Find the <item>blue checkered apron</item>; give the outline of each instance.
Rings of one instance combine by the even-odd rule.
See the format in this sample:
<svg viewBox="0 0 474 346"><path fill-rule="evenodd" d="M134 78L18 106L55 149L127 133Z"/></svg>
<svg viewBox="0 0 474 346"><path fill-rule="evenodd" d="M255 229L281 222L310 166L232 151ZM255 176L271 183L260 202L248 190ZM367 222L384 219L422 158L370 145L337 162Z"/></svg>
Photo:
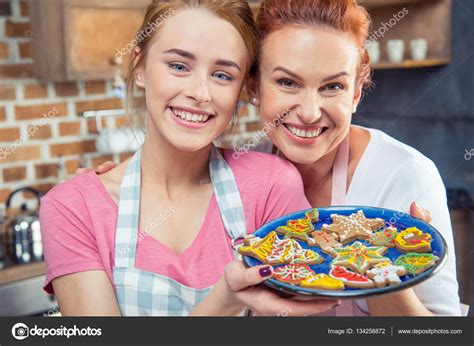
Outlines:
<svg viewBox="0 0 474 346"><path fill-rule="evenodd" d="M123 316L185 316L208 295L212 287L201 289L196 289L184 285L166 276L145 271L136 268L136 248L138 236L141 178L141 149L136 152L129 163L121 185L120 197L115 242L115 265L113 269L113 277L117 300ZM238 188L232 171L219 150L213 146L210 155L209 166L212 185L223 223L234 245L236 240L242 239L246 232L246 226L244 212Z"/></svg>

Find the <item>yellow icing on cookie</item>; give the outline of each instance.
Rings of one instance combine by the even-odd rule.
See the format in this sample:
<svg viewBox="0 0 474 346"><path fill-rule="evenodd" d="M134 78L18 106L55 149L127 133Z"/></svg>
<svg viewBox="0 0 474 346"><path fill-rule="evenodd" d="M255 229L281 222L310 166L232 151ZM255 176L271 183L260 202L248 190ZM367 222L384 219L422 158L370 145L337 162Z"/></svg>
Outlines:
<svg viewBox="0 0 474 346"><path fill-rule="evenodd" d="M426 256L420 255L422 256L415 257L411 257L406 260L407 263L418 267L423 267L433 260L434 259L430 256Z"/></svg>
<svg viewBox="0 0 474 346"><path fill-rule="evenodd" d="M274 252L275 246L275 242L278 242L280 246L280 250L278 254L281 259L280 262L283 262L283 259L288 256L288 254L291 248L291 240L289 239L283 241L279 241L277 234L274 232L269 232L262 240L248 246L244 246L240 247L239 252L244 253L250 252L256 255L261 261L267 258Z"/></svg>
<svg viewBox="0 0 474 346"><path fill-rule="evenodd" d="M395 243L400 246L405 250L412 251L421 248L431 249L430 242L431 244L431 235L427 233L423 233L422 231L415 227L411 227L406 229L402 231L397 235L395 239Z"/></svg>
<svg viewBox="0 0 474 346"><path fill-rule="evenodd" d="M315 274L313 275L307 276L305 280L301 281L300 285L301 287L321 289L336 290L344 290L344 285L343 281L333 278L326 274Z"/></svg>
<svg viewBox="0 0 474 346"><path fill-rule="evenodd" d="M390 265L392 263L389 261L383 261L385 262L381 262L375 265L374 268L382 268Z"/></svg>
<svg viewBox="0 0 474 346"><path fill-rule="evenodd" d="M286 226L280 226L279 229L290 234L298 234L303 236L307 236L308 233L314 230L314 227L312 223L311 219L309 215L308 214L305 218L294 220L290 220L288 221Z"/></svg>
<svg viewBox="0 0 474 346"><path fill-rule="evenodd" d="M308 249L304 249L296 240L289 238L283 239L279 239L275 231L269 233L261 240L247 246L243 246L238 249L239 253L256 258L263 262L271 264L282 263L311 263L315 264L320 263L324 260L319 254Z"/></svg>

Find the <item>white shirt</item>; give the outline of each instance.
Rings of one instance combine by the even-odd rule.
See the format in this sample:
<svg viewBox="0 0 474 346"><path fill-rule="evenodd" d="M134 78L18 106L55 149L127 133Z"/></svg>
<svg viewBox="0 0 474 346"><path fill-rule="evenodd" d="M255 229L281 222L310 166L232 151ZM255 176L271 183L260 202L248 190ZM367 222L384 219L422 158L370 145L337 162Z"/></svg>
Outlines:
<svg viewBox="0 0 474 346"><path fill-rule="evenodd" d="M439 173L434 163L418 151L378 130L374 129L363 128L370 132L371 137L368 145L355 171L347 194L346 205L356 205L380 207L404 212L409 214L409 207L412 201L416 201L420 206L431 211L433 219L431 223L443 236L448 246L448 259L444 267L433 277L414 287L414 291L424 306L436 315L461 315L456 274L456 262L452 230L445 188ZM361 311L368 313L368 308L366 300L355 300ZM255 150L270 152L271 145L264 143Z"/></svg>

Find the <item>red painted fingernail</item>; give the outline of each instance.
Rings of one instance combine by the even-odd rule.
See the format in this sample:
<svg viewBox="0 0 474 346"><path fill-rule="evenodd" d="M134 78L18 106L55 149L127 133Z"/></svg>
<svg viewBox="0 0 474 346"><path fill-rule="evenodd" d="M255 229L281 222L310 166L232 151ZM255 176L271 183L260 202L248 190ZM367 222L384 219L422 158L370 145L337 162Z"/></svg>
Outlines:
<svg viewBox="0 0 474 346"><path fill-rule="evenodd" d="M259 269L259 273L261 277L266 277L270 276L272 272L271 273L271 269L268 265L267 267L262 267L264 268Z"/></svg>

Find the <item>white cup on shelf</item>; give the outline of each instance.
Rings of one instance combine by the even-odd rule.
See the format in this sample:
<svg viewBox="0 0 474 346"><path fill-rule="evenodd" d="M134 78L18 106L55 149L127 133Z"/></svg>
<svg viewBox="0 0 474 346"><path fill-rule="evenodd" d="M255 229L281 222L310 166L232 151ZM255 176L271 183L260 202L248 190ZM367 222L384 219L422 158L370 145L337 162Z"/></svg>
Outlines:
<svg viewBox="0 0 474 346"><path fill-rule="evenodd" d="M427 59L428 43L427 39L421 38L417 38L419 39L415 39L411 40L410 45L410 51L412 59L418 61Z"/></svg>
<svg viewBox="0 0 474 346"><path fill-rule="evenodd" d="M381 53L380 50L380 46L379 42L370 40L366 43L366 47L370 60L372 64L376 64L379 62Z"/></svg>
<svg viewBox="0 0 474 346"><path fill-rule="evenodd" d="M393 39L387 41L387 53L389 61L393 63L399 63L403 61L405 47L404 46L404 40L400 39Z"/></svg>

